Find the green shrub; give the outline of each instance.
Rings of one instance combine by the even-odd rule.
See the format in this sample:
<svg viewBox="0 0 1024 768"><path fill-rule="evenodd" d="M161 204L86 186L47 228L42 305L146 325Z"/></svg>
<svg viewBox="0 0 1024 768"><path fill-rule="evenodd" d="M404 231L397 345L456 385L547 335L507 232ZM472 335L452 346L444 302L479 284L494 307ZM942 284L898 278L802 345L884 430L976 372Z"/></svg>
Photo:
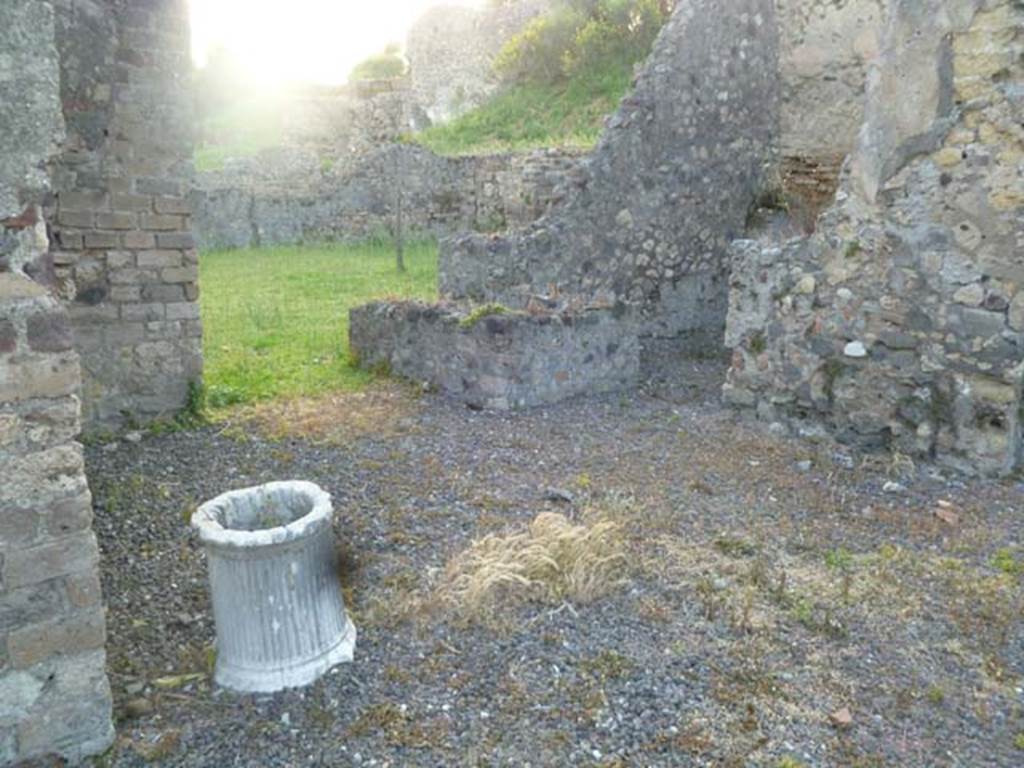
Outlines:
<svg viewBox="0 0 1024 768"><path fill-rule="evenodd" d="M566 52L571 49L579 31L586 22L586 17L574 9L563 7L541 16L530 22L524 30L507 41L498 54L494 63L495 72L504 83L520 83L553 84L566 79L563 62Z"/></svg>
<svg viewBox="0 0 1024 768"><path fill-rule="evenodd" d="M448 123L434 126L414 135L413 141L442 155L486 154L555 146L588 148L593 146L601 132L605 117L614 110L630 85L631 68L614 64L559 84L522 84L508 86L485 103Z"/></svg>
<svg viewBox="0 0 1024 768"><path fill-rule="evenodd" d="M574 77L607 66L608 62L615 62L630 66L647 56L665 19L657 0L602 0L596 7L593 15L578 31L572 45L563 55L563 69L567 77Z"/></svg>
<svg viewBox="0 0 1024 768"><path fill-rule="evenodd" d="M607 68L612 63L629 66L646 57L666 17L662 4L655 0L568 0L563 5L535 19L520 33L507 42L495 60L495 73L507 84L554 84Z"/></svg>

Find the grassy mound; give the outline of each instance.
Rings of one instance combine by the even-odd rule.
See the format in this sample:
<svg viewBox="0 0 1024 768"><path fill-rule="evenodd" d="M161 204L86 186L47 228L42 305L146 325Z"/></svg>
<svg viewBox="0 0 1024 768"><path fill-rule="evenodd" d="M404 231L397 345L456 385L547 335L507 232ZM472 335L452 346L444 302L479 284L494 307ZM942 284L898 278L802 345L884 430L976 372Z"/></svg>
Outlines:
<svg viewBox="0 0 1024 768"><path fill-rule="evenodd" d="M487 154L555 146L586 148L593 147L601 133L606 116L613 112L631 84L632 66L617 62L598 71L592 71L563 83L552 84L526 83L507 87L485 104L444 125L435 126L412 136L411 140L439 154L452 156L474 154Z"/></svg>

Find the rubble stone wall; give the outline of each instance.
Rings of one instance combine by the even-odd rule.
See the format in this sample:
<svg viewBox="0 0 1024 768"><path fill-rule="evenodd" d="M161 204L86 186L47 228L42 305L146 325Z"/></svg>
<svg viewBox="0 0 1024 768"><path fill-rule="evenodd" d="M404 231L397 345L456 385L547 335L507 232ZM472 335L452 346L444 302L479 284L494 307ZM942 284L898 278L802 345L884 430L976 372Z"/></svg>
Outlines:
<svg viewBox="0 0 1024 768"><path fill-rule="evenodd" d="M845 440L933 458L963 471L1002 475L1020 464L1021 452L1021 392L1024 369L1024 156L1024 7L1012 0L895 1L879 69L873 79L861 141L837 199L812 238L782 243L744 242L736 248L727 338L735 353L724 395L733 404L756 409L763 418L789 421L811 431L823 425Z"/></svg>
<svg viewBox="0 0 1024 768"><path fill-rule="evenodd" d="M345 167L324 169L314 153L297 149L279 149L263 153L255 158L229 162L223 171L199 173L192 196L197 244L203 249L332 241L354 241L388 235L393 230L400 189L404 228L409 236L446 236L464 230L493 231L534 221L559 199L581 156L573 151L547 150L516 154L447 158L408 144L383 145Z"/></svg>
<svg viewBox="0 0 1024 768"><path fill-rule="evenodd" d="M565 201L532 226L498 238L467 234L442 243L439 285L444 296L515 304L530 294L552 291L610 302L625 301L641 305L646 333L669 335L713 328L720 332L725 323L729 243L743 234L751 207L769 183L778 135L778 37L772 0L715 1L679 4L661 33L633 91L625 97Z"/></svg>
<svg viewBox="0 0 1024 768"><path fill-rule="evenodd" d="M191 157L189 33L185 0L137 3L126 0L56 0L56 40L60 61L60 97L67 130L66 143L50 169L53 194L45 214L51 229L51 255L59 292L67 303L82 364L84 421L90 428L116 426L129 414L140 421L177 411L186 404L190 384L202 378L197 259L191 232L191 207L188 197Z"/></svg>
<svg viewBox="0 0 1024 768"><path fill-rule="evenodd" d="M350 348L365 368L383 367L412 381L425 382L452 396L480 408L508 410L557 402L580 394L625 390L635 386L639 375L639 341L632 313L625 307L490 314L485 311L475 315L457 307L409 302L396 303L376 302L350 311Z"/></svg>

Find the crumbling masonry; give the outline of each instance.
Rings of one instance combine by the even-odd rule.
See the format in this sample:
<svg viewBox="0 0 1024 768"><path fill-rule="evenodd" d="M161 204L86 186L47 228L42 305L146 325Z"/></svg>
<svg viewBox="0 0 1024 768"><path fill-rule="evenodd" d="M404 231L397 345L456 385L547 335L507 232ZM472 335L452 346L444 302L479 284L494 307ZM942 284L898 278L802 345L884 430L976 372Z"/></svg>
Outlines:
<svg viewBox="0 0 1024 768"><path fill-rule="evenodd" d="M882 36L877 30L885 5L878 2L749 2L679 4L630 95L623 102L563 203L529 227L501 236L464 235L442 243L439 287L447 301L496 303L527 312L540 293L585 306L634 305L641 335L693 334L704 341L725 338L734 352L725 401L811 433L824 430L855 443L931 458L964 471L1004 475L1020 465L1024 319L1024 179L1022 68L1024 7L1010 0L962 0L952 3L893 0ZM827 163L827 135L836 135L841 157L854 134L842 122L864 114L864 124L834 204L818 221L811 237L778 239L803 229L776 212L760 242L746 239L758 226L757 206L778 200L787 157ZM837 43L840 75L816 85L812 73L823 73L821 39ZM875 67L865 108L849 106L861 75L872 60ZM815 114L811 106L824 87L839 95ZM392 349L392 362L415 358ZM358 329L352 346L366 347ZM401 337L415 346L415 333Z"/></svg>
<svg viewBox="0 0 1024 768"><path fill-rule="evenodd" d="M151 2L60 0L56 7L56 42L60 59L60 90L68 138L52 165L52 195L46 209L57 290L67 303L83 368L83 417L89 426L120 424L126 413L138 421L177 411L186 401L190 383L198 383L202 370L197 255L193 247L188 196L191 174L190 72L188 19L185 4L174 0Z"/></svg>
<svg viewBox="0 0 1024 768"><path fill-rule="evenodd" d="M786 242L742 242L735 247L727 340L734 357L724 395L729 403L754 409L765 419L787 421L811 433L823 426L845 440L931 458L964 471L1003 475L1019 465L1021 457L1021 378L1024 373L1024 35L1024 6L1010 0L905 1L894 4L881 61L872 81L866 123L834 206L824 215L813 238Z"/></svg>

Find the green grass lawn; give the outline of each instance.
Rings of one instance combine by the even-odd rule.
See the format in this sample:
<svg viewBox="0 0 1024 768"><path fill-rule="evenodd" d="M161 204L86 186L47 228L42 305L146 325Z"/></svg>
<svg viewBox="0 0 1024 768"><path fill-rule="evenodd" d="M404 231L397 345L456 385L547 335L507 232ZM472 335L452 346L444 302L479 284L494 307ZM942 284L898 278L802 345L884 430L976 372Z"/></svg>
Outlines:
<svg viewBox="0 0 1024 768"><path fill-rule="evenodd" d="M434 243L409 244L405 250L406 274L398 274L391 244L343 245L249 249L203 253L200 259L201 308L204 327L205 381L211 408L281 396L305 395L361 388L372 376L348 365L348 309L382 296L436 298L437 247Z"/></svg>

